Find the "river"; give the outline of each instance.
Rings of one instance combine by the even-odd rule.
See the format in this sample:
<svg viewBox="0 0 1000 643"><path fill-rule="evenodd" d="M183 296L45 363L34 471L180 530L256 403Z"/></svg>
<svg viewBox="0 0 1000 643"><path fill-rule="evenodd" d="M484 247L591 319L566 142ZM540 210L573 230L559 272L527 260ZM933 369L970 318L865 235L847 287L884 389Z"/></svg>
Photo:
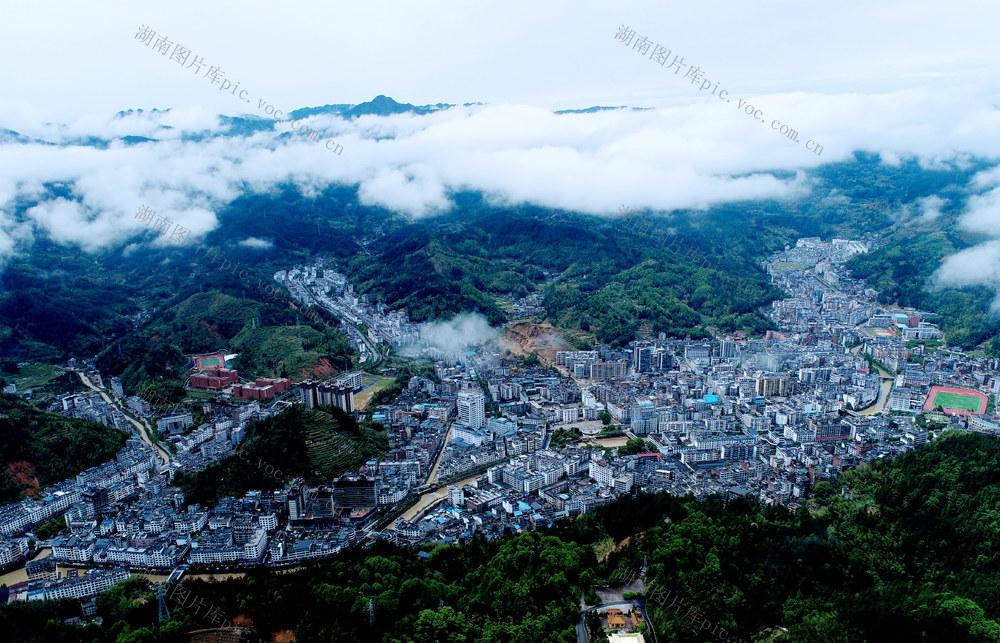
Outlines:
<svg viewBox="0 0 1000 643"><path fill-rule="evenodd" d="M415 505L407 510L402 516L405 520L410 520L419 513L438 501L442 500L447 496L449 484L455 484L461 487L471 482L483 474L478 474L469 476L443 486L436 490L423 494ZM386 530L394 530L394 525L390 524Z"/></svg>
<svg viewBox="0 0 1000 643"><path fill-rule="evenodd" d="M875 370L879 375L881 379L880 384L880 393L876 403L861 410L857 411L858 414L868 416L881 414L886 406L893 387L895 382L894 377L889 373L876 365ZM850 351L857 357L862 347L858 346Z"/></svg>
<svg viewBox="0 0 1000 643"><path fill-rule="evenodd" d="M10 586L14 584L24 582L28 580L25 568L23 566L6 573L0 576L0 584ZM46 558L50 556L52 551L51 548L44 548L31 560L36 560Z"/></svg>
<svg viewBox="0 0 1000 643"><path fill-rule="evenodd" d="M166 450L153 442L147 434L145 426L133 418L123 410L102 390L93 385L82 371L76 371L82 381L87 387L96 392L107 402L122 412L126 419L135 426L142 440L155 449L165 464L169 463L170 457Z"/></svg>

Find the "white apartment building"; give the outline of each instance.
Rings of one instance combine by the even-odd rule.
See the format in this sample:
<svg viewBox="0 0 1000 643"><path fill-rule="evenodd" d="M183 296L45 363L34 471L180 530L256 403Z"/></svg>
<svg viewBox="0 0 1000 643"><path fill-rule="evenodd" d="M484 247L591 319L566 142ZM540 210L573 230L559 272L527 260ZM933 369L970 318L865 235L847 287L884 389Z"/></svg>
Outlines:
<svg viewBox="0 0 1000 643"><path fill-rule="evenodd" d="M5 566L10 564L20 556L28 551L28 539L23 537L0 542L0 566Z"/></svg>
<svg viewBox="0 0 1000 643"><path fill-rule="evenodd" d="M258 528L250 539L243 547L243 559L249 561L254 561L258 560L262 557L267 545L268 540L266 531L262 528Z"/></svg>
<svg viewBox="0 0 1000 643"><path fill-rule="evenodd" d="M53 600L65 598L75 599L96 595L109 589L114 585L129 578L130 572L126 569L119 568L108 571L101 571L95 570L82 576L54 581L44 589L44 599Z"/></svg>
<svg viewBox="0 0 1000 643"><path fill-rule="evenodd" d="M465 390L458 393L458 398L457 403L459 419L461 423L473 429L479 429L484 428L486 424L485 411L485 395L479 391Z"/></svg>
<svg viewBox="0 0 1000 643"><path fill-rule="evenodd" d="M617 475L613 467L609 466L606 462L598 460L591 460L589 464L589 477L593 479L599 484L603 486L610 486Z"/></svg>
<svg viewBox="0 0 1000 643"><path fill-rule="evenodd" d="M174 528L178 531L184 533L194 533L203 529L208 524L208 512L201 511L193 514L189 514L179 517L174 520Z"/></svg>
<svg viewBox="0 0 1000 643"><path fill-rule="evenodd" d="M454 442L459 440L473 446L481 446L488 441L490 436L480 429L473 428L457 422L452 424L451 438Z"/></svg>
<svg viewBox="0 0 1000 643"><path fill-rule="evenodd" d="M52 543L52 555L53 559L63 561L84 563L89 561L93 555L95 547L95 541L92 539L83 539L75 535L56 538Z"/></svg>

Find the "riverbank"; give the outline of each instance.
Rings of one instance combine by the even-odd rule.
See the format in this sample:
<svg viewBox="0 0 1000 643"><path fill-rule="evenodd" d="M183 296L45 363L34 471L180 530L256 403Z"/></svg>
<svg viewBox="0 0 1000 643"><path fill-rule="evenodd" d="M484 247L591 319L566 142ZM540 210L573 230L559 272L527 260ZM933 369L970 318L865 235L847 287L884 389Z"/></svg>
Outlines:
<svg viewBox="0 0 1000 643"><path fill-rule="evenodd" d="M415 505L402 514L402 517L407 520L411 520L414 516L427 509L434 503L447 497L449 484L455 484L460 488L465 485L470 483L483 474L477 474L466 477L443 486L436 490L428 492L422 495ZM391 524L387 526L387 530L394 530L394 525Z"/></svg>

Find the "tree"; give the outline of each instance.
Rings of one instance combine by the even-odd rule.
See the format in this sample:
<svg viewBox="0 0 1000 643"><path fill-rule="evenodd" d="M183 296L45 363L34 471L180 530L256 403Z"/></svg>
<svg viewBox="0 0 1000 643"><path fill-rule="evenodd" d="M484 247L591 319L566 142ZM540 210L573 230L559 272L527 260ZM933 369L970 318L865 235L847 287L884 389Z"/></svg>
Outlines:
<svg viewBox="0 0 1000 643"><path fill-rule="evenodd" d="M626 444L618 448L618 455L631 455L643 452L647 447L646 440L639 438L635 439L629 439Z"/></svg>
<svg viewBox="0 0 1000 643"><path fill-rule="evenodd" d="M610 414L606 411L602 411L599 415L599 417L603 425L606 426L612 422L612 418Z"/></svg>

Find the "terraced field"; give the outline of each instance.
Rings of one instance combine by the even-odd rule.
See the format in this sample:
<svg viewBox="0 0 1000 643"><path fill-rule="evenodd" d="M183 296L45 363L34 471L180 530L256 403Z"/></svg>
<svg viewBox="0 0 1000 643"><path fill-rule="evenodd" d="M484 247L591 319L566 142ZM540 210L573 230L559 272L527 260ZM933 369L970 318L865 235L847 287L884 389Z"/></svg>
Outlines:
<svg viewBox="0 0 1000 643"><path fill-rule="evenodd" d="M313 428L306 432L306 445L312 473L317 476L334 477L356 469L367 460L384 452L385 445L375 432L365 429L357 436L344 432L338 432Z"/></svg>

